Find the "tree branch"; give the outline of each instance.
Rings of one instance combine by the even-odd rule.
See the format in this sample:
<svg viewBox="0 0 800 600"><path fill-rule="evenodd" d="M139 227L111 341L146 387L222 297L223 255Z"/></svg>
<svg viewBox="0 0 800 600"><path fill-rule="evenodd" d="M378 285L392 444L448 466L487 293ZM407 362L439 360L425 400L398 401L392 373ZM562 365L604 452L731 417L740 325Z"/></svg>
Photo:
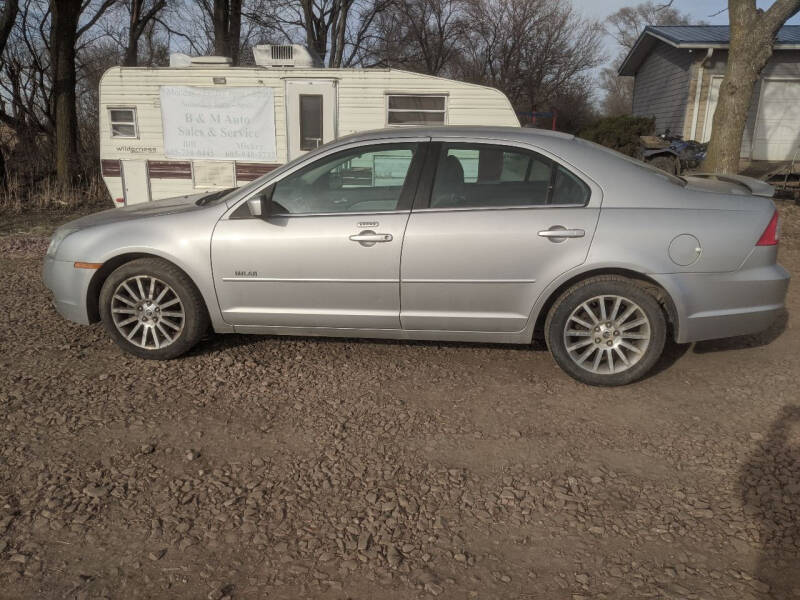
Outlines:
<svg viewBox="0 0 800 600"><path fill-rule="evenodd" d="M768 10L763 14L762 18L774 34L789 18L800 12L800 0L776 0Z"/></svg>
<svg viewBox="0 0 800 600"><path fill-rule="evenodd" d="M5 5L0 16L0 54L4 51L6 44L15 22L19 9L18 0L6 0Z"/></svg>
<svg viewBox="0 0 800 600"><path fill-rule="evenodd" d="M115 4L118 0L104 0L103 4L101 5L91 19L82 27L77 30L76 39L80 38L80 36L96 24L97 22L109 8Z"/></svg>

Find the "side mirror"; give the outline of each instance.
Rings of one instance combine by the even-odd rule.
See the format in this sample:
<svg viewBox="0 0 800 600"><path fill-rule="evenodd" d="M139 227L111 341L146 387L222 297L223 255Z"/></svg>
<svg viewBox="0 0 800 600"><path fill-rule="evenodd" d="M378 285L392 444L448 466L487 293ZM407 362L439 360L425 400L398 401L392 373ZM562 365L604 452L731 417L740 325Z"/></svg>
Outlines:
<svg viewBox="0 0 800 600"><path fill-rule="evenodd" d="M265 220L269 219L272 213L272 203L271 199L272 195L273 187L270 187L247 201L248 208L251 216Z"/></svg>
<svg viewBox="0 0 800 600"><path fill-rule="evenodd" d="M248 200L247 203L250 214L253 217L261 218L263 210L262 209L262 197L263 196L259 195L255 197Z"/></svg>

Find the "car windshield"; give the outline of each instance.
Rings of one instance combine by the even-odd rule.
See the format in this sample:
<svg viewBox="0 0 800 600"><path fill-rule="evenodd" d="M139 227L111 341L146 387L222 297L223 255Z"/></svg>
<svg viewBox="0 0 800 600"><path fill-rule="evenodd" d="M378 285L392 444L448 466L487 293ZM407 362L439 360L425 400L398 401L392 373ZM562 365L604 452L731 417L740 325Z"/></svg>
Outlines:
<svg viewBox="0 0 800 600"><path fill-rule="evenodd" d="M575 140L580 144L591 147L595 149L601 150L618 158L622 159L631 164L652 174L667 180L676 185L683 187L687 186L687 181L683 178L671 174L647 163L626 155L607 147L581 138L576 137Z"/></svg>

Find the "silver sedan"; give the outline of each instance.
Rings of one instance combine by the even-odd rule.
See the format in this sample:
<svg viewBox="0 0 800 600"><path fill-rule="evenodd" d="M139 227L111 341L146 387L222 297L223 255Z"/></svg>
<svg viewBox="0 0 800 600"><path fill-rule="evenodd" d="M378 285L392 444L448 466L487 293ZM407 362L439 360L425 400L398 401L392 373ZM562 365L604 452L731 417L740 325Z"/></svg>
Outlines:
<svg viewBox="0 0 800 600"><path fill-rule="evenodd" d="M70 222L55 232L45 260L44 279L62 316L82 324L101 321L119 347L142 358L170 359L187 352L208 332L337 336L529 344L536 335L544 337L555 360L570 376L593 385L623 385L644 376L659 358L668 335L679 343L754 333L768 327L782 309L790 276L777 262L778 218L769 187L747 178L703 176L678 178L573 136L528 128L401 128L359 134L328 144L239 189L109 210Z"/></svg>

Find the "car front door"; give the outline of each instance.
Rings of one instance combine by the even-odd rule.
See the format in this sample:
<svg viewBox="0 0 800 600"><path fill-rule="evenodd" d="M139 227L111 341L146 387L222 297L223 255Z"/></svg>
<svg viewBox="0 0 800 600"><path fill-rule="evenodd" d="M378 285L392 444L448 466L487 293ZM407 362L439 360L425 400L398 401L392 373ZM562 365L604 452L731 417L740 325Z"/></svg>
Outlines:
<svg viewBox="0 0 800 600"><path fill-rule="evenodd" d="M265 219L252 217L246 201L218 223L212 238L212 265L218 298L224 319L233 325L253 328L272 327L383 329L399 329L399 269L402 241L416 184L421 152L426 149L425 139L364 145L330 153L295 171L257 193L271 196L271 215Z"/></svg>
<svg viewBox="0 0 800 600"><path fill-rule="evenodd" d="M596 185L579 176L567 165L526 148L503 143L439 141L431 144L432 157L425 162L436 173L425 172L421 180L430 181L427 193L421 190L406 229L401 266L401 323L404 330L478 332L516 332L525 329L535 301L544 288L558 275L580 264L585 260L598 219L601 195Z"/></svg>

